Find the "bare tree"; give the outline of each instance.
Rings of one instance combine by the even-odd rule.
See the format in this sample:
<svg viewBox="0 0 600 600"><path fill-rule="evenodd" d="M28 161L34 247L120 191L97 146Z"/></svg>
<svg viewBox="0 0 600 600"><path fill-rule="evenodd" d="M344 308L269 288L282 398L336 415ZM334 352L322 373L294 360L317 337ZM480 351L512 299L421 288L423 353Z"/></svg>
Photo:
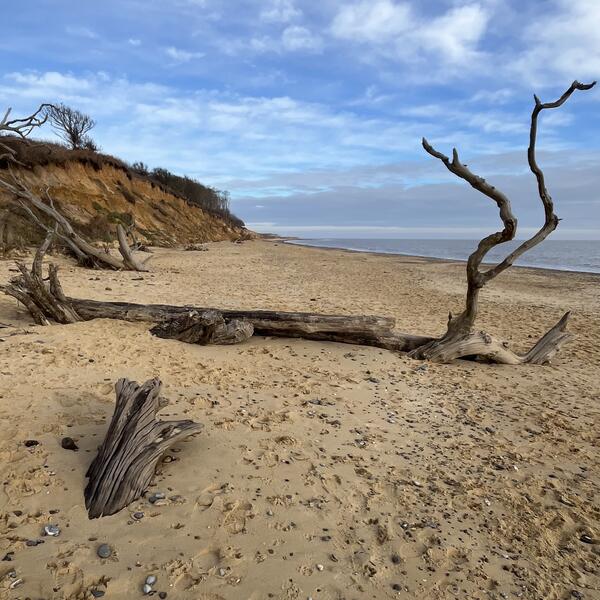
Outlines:
<svg viewBox="0 0 600 600"><path fill-rule="evenodd" d="M506 195L480 177L472 173L460 160L457 150L453 149L452 160L431 146L425 138L422 143L425 150L444 164L448 170L471 185L475 189L492 199L498 206L503 229L487 236L480 241L477 248L470 256L467 263L467 289L465 309L456 317L450 314L446 333L440 338L416 350L413 354L418 357L435 359L445 361L461 356L482 354L481 350L485 348L484 354L494 357L502 356L505 362L545 362L558 349L558 345L566 339L565 327L569 312L523 357L511 353L499 342L482 332L476 334L472 333L477 314L479 292L489 282L512 265L520 256L543 241L558 226L559 220L555 213L552 199L546 187L544 175L536 160L536 145L538 117L543 110L558 108L577 90L590 90L597 83L583 84L575 81L556 102L543 103L534 95L535 102L531 117L530 136L528 151L528 161L530 169L536 178L538 191L545 213L544 225L530 238L522 243L498 264L486 270L481 270L481 264L490 250L503 243L514 239L517 229L517 219L512 213L510 201Z"/></svg>
<svg viewBox="0 0 600 600"><path fill-rule="evenodd" d="M51 107L49 104L42 104L34 113L24 118L10 119L12 110L9 106L0 122L0 160L9 158L14 162L16 153L14 149L1 142L1 135L13 135L25 139L31 134L33 130L43 125L48 119L48 112Z"/></svg>
<svg viewBox="0 0 600 600"><path fill-rule="evenodd" d="M93 141L87 134L95 127L96 123L91 117L75 109L69 107L61 103L62 104L49 106L47 110L47 116L51 125L62 139L70 145L72 149L76 149L88 147L94 149L95 145Z"/></svg>

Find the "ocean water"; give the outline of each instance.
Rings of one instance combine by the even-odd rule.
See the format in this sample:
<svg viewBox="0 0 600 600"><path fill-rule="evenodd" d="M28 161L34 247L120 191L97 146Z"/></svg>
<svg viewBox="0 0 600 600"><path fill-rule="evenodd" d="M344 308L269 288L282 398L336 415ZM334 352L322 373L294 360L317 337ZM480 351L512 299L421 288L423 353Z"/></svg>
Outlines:
<svg viewBox="0 0 600 600"><path fill-rule="evenodd" d="M471 252L476 248L478 240L439 239L343 239L312 239L294 240L290 242L300 244L320 247L337 248L366 252L386 253L458 260L466 260ZM518 265L541 268L583 272L600 273L600 240L547 240L530 250L514 264ZM486 262L497 262L503 259L509 251L517 247L521 241L511 241L495 248L487 255Z"/></svg>

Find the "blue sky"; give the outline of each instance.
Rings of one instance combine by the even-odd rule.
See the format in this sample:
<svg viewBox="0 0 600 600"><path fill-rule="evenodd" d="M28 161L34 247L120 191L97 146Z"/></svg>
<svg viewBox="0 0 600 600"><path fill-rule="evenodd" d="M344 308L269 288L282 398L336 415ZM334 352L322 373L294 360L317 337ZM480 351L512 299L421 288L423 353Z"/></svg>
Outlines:
<svg viewBox="0 0 600 600"><path fill-rule="evenodd" d="M191 176L231 192L233 210L255 229L311 237L476 237L497 227L496 206L454 178L419 146L422 135L448 154L454 144L471 168L510 194L524 234L540 223L542 213L525 157L533 92L545 100L555 100L574 79L589 81L600 75L600 1L596 0L359 0L310 2L298 0L105 0L101 2L62 0L3 0L5 26L0 41L0 106L12 106L16 112L31 112L39 102L64 102L90 114L99 122L93 135L105 152ZM544 166L562 222L556 237L600 239L600 89L574 95L564 108L542 115L538 161Z"/></svg>

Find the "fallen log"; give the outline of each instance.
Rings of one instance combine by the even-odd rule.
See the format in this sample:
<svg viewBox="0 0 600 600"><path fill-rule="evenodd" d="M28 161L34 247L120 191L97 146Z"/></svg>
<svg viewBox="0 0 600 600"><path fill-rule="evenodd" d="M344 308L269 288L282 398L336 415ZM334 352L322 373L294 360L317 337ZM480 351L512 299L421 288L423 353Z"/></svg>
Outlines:
<svg viewBox="0 0 600 600"><path fill-rule="evenodd" d="M153 331L157 335L201 344L214 343L239 343L253 335L300 338L370 346L408 353L415 358L424 358L439 362L448 362L457 358L477 358L503 364L546 364L572 335L566 331L569 312L536 343L530 351L522 355L514 353L502 342L483 332L468 332L461 336L443 340L438 338L394 332L395 320L388 317L372 316L325 315L313 313L205 308L156 304L147 305L122 302L100 301L65 297L58 279L56 266L50 264L48 282L43 279L41 272L41 257L44 251L45 243L37 253L30 273L23 264L18 264L21 275L6 285L0 285L0 291L17 299L26 306L36 323L46 326L52 320L63 323L105 318L157 324Z"/></svg>
<svg viewBox="0 0 600 600"><path fill-rule="evenodd" d="M161 407L161 382L157 379L151 379L140 386L137 382L121 378L116 385L116 404L113 416L104 440L95 458L89 467L86 476L89 480L84 492L86 508L90 519L111 515L119 511L140 497L148 487L154 474L157 462L168 448L185 438L201 431L204 425L188 420L172 421L156 421L156 414Z"/></svg>
<svg viewBox="0 0 600 600"><path fill-rule="evenodd" d="M243 320L252 325L255 335L263 336L284 337L372 346L393 350L407 352L432 340L434 338L394 332L395 320L389 317L375 316L327 315L313 313L251 310L239 310L153 304L146 305L123 302L114 302L69 298L68 302L78 313L83 320L89 320L97 318L108 318L136 322L163 323L175 320L191 312L203 313L210 312L220 313L225 320Z"/></svg>

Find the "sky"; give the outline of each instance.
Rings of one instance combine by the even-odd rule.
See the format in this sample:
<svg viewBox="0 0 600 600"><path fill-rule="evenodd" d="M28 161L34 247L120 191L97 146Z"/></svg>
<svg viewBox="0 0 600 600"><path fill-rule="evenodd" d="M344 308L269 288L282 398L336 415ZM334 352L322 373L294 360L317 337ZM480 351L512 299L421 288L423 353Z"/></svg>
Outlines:
<svg viewBox="0 0 600 600"><path fill-rule="evenodd" d="M525 157L534 92L544 101L556 100L575 78L586 83L600 76L600 0L312 0L102 0L2 0L4 31L0 39L0 107L12 107L16 114L32 112L40 102L62 102L92 115L98 123L92 135L104 152L189 176L231 193L233 211L255 230L302 237L428 238L432 237L477 238L500 227L495 204L456 178L420 147L423 136L447 155L455 145L468 167L510 195L522 237L541 225L544 216ZM537 154L562 221L555 238L600 239L600 86L588 92L576 92L562 108L541 115ZM51 129L39 133L51 139Z"/></svg>

